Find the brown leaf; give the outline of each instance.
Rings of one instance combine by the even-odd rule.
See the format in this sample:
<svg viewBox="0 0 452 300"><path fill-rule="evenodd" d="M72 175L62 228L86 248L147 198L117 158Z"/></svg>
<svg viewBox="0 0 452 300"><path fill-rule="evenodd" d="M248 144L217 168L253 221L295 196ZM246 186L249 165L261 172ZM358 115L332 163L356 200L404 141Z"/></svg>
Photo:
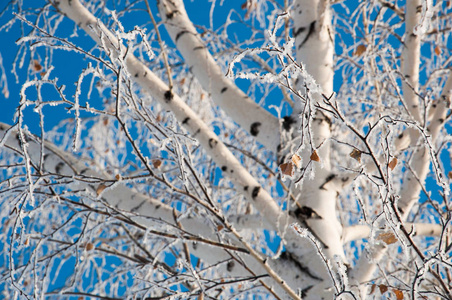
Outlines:
<svg viewBox="0 0 452 300"><path fill-rule="evenodd" d="M312 160L318 162L320 162L320 159L316 151L317 150L314 150L311 155L310 158Z"/></svg>
<svg viewBox="0 0 452 300"><path fill-rule="evenodd" d="M108 118L104 118L103 120L103 124L104 126L108 125L109 121L109 119Z"/></svg>
<svg viewBox="0 0 452 300"><path fill-rule="evenodd" d="M220 231L225 227L222 225L218 225L217 228L218 231Z"/></svg>
<svg viewBox="0 0 452 300"><path fill-rule="evenodd" d="M153 165L153 167L157 169L162 165L162 161L158 159L156 159L152 161Z"/></svg>
<svg viewBox="0 0 452 300"><path fill-rule="evenodd" d="M396 299L399 300L403 300L404 298L403 292L402 291L397 289L393 289L394 294L396 295Z"/></svg>
<svg viewBox="0 0 452 300"><path fill-rule="evenodd" d="M366 50L366 46L362 44L358 46L357 47L355 51L354 56L361 56Z"/></svg>
<svg viewBox="0 0 452 300"><path fill-rule="evenodd" d="M436 46L434 50L435 54L439 56L440 54L441 56L441 52L442 52L439 46Z"/></svg>
<svg viewBox="0 0 452 300"><path fill-rule="evenodd" d="M356 160L360 163L361 163L361 156L362 152L359 150L355 148L355 150L354 148L350 154L350 158L351 157Z"/></svg>
<svg viewBox="0 0 452 300"><path fill-rule="evenodd" d="M116 174L115 178L117 179L115 180L121 180L122 178L120 174Z"/></svg>
<svg viewBox="0 0 452 300"><path fill-rule="evenodd" d="M89 251L90 251L94 249L94 245L92 243L88 242L85 247L86 250Z"/></svg>
<svg viewBox="0 0 452 300"><path fill-rule="evenodd" d="M290 176L293 176L294 174L294 164L291 162L287 162L289 163L284 163L279 166L279 167L281 170L282 174Z"/></svg>
<svg viewBox="0 0 452 300"><path fill-rule="evenodd" d="M449 171L448 175L449 179L452 179L452 171Z"/></svg>
<svg viewBox="0 0 452 300"><path fill-rule="evenodd" d="M388 290L388 287L386 285L382 284L379 285L380 293L383 294Z"/></svg>
<svg viewBox="0 0 452 300"><path fill-rule="evenodd" d="M97 196L99 196L106 187L105 185L101 184L100 184L97 189L96 192Z"/></svg>
<svg viewBox="0 0 452 300"><path fill-rule="evenodd" d="M394 169L397 164L397 158L395 157L389 162L388 166L391 170L392 171Z"/></svg>
<svg viewBox="0 0 452 300"><path fill-rule="evenodd" d="M295 154L291 157L293 158L291 159L293 163L297 168L301 168L301 157L299 155Z"/></svg>
<svg viewBox="0 0 452 300"><path fill-rule="evenodd" d="M375 292L376 286L376 284L372 284L371 289L369 295L371 295Z"/></svg>
<svg viewBox="0 0 452 300"><path fill-rule="evenodd" d="M186 79L184 78L183 77L180 81L180 85L183 85L185 83Z"/></svg>
<svg viewBox="0 0 452 300"><path fill-rule="evenodd" d="M40 64L38 60L33 60L33 70L36 72L38 72L42 70L42 66Z"/></svg>
<svg viewBox="0 0 452 300"><path fill-rule="evenodd" d="M392 232L383 232L385 233L381 233L377 236L377 240L381 240L387 244L389 245L397 242L397 238L395 236Z"/></svg>

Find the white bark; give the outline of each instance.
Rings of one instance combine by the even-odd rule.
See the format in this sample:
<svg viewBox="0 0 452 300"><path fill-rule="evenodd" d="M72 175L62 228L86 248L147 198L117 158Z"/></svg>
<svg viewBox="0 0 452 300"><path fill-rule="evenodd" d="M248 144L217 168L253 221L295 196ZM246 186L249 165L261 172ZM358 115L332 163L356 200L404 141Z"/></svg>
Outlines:
<svg viewBox="0 0 452 300"><path fill-rule="evenodd" d="M185 9L184 3L180 0L163 0L158 2L161 17L165 23L165 27L193 73L199 81L204 89L211 95L213 100L217 104L238 124L253 136L269 150L275 152L280 142L279 133L279 120L256 103L235 85L230 79L226 78L220 67L212 56L200 37L190 20Z"/></svg>

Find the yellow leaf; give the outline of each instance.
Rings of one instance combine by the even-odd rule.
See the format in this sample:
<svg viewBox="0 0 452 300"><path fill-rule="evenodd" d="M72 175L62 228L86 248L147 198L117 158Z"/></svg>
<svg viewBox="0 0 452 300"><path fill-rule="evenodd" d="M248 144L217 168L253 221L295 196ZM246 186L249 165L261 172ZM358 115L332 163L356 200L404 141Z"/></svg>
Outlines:
<svg viewBox="0 0 452 300"><path fill-rule="evenodd" d="M403 300L404 298L403 292L402 291L397 289L393 289L394 294L396 295L396 299L399 300Z"/></svg>
<svg viewBox="0 0 452 300"><path fill-rule="evenodd" d="M320 162L320 159L316 151L317 150L314 150L311 155L310 158L312 160L318 162Z"/></svg>
<svg viewBox="0 0 452 300"><path fill-rule="evenodd" d="M358 46L355 51L354 55L357 56L361 56L366 50L366 46L362 44Z"/></svg>
<svg viewBox="0 0 452 300"><path fill-rule="evenodd" d="M392 232L386 232L384 233L380 233L377 238L377 240L380 240L384 242L389 245L397 242L397 238L395 236Z"/></svg>
<svg viewBox="0 0 452 300"><path fill-rule="evenodd" d="M97 189L96 192L97 196L99 196L106 187L105 185L101 184L100 184Z"/></svg>
<svg viewBox="0 0 452 300"><path fill-rule="evenodd" d="M391 170L392 171L394 169L397 164L397 158L395 157L389 162L388 166Z"/></svg>
<svg viewBox="0 0 452 300"><path fill-rule="evenodd" d="M362 152L359 150L355 148L350 154L350 157L354 158L356 160L360 163L361 161L361 156Z"/></svg>
<svg viewBox="0 0 452 300"><path fill-rule="evenodd" d="M435 54L439 56L440 54L441 56L441 52L442 52L439 46L436 46L434 50Z"/></svg>
<svg viewBox="0 0 452 300"><path fill-rule="evenodd" d="M293 158L291 159L294 164L297 168L301 168L301 157L299 155L295 154L291 157Z"/></svg>

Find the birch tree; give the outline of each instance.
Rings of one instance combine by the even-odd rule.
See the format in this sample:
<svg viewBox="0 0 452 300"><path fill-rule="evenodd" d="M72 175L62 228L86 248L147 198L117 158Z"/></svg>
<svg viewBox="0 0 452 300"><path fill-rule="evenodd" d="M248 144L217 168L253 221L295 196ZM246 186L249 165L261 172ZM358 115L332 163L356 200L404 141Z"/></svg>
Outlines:
<svg viewBox="0 0 452 300"><path fill-rule="evenodd" d="M3 37L0 52L2 100L17 103L13 118L2 118L0 126L1 210L1 233L0 288L7 299L71 298L102 299L382 299L452 299L451 182L451 9L450 1L358 1L291 0L195 1L169 0L147 1L15 0L3 4L0 31Z"/></svg>

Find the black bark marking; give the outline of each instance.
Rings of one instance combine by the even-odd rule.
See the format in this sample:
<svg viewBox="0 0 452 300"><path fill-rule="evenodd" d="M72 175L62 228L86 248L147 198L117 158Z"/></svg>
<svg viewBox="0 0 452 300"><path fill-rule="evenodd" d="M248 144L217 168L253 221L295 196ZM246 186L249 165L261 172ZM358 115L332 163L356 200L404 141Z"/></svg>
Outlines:
<svg viewBox="0 0 452 300"><path fill-rule="evenodd" d="M202 46L196 46L198 47L194 47L193 50L193 51L200 50L204 49L206 47Z"/></svg>
<svg viewBox="0 0 452 300"><path fill-rule="evenodd" d="M171 101L172 100L174 96L171 90L169 90L165 92L164 96L165 100L167 103Z"/></svg>
<svg viewBox="0 0 452 300"><path fill-rule="evenodd" d="M315 25L316 21L315 21L311 22L311 23L309 27L309 30L306 36L299 46L298 45L298 49L299 49L304 45L314 32L315 30Z"/></svg>
<svg viewBox="0 0 452 300"><path fill-rule="evenodd" d="M140 75L137 73L134 75L135 77L136 78Z"/></svg>
<svg viewBox="0 0 452 300"><path fill-rule="evenodd" d="M49 154L44 154L43 158L44 162L46 161L49 156Z"/></svg>
<svg viewBox="0 0 452 300"><path fill-rule="evenodd" d="M59 174L61 170L64 166L64 163L63 162L59 162L55 167L55 171L58 175Z"/></svg>
<svg viewBox="0 0 452 300"><path fill-rule="evenodd" d="M168 19L172 19L175 13L175 11L173 11L171 12L166 14L166 18Z"/></svg>
<svg viewBox="0 0 452 300"><path fill-rule="evenodd" d="M200 133L201 129L199 128L198 128L193 135L193 137L195 137Z"/></svg>
<svg viewBox="0 0 452 300"><path fill-rule="evenodd" d="M227 166L222 166L221 169L223 171L227 171Z"/></svg>
<svg viewBox="0 0 452 300"><path fill-rule="evenodd" d="M225 91L229 88L226 87L223 87L221 90L221 93L227 92Z"/></svg>
<svg viewBox="0 0 452 300"><path fill-rule="evenodd" d="M89 169L90 168L86 168L80 171L80 175L84 175Z"/></svg>
<svg viewBox="0 0 452 300"><path fill-rule="evenodd" d="M334 179L337 176L334 174L330 174L325 180L325 181L319 188L319 189L326 190L324 187L327 183Z"/></svg>
<svg viewBox="0 0 452 300"><path fill-rule="evenodd" d="M306 29L306 27L301 27L297 29L293 28L292 32L294 37L296 37Z"/></svg>
<svg viewBox="0 0 452 300"><path fill-rule="evenodd" d="M229 261L227 264L227 271L230 272L232 271L235 265L234 261Z"/></svg>
<svg viewBox="0 0 452 300"><path fill-rule="evenodd" d="M145 78L147 75L147 71L145 71L144 76Z"/></svg>
<svg viewBox="0 0 452 300"><path fill-rule="evenodd" d="M258 195L260 191L261 187L260 189L260 186L256 186L258 187L254 187L252 193L252 198L255 199Z"/></svg>
<svg viewBox="0 0 452 300"><path fill-rule="evenodd" d="M180 31L176 36L175 41L176 42L177 42L179 38L183 35L187 33L189 33L189 31L185 30Z"/></svg>
<svg viewBox="0 0 452 300"><path fill-rule="evenodd" d="M259 122L255 122L251 124L250 131L251 135L256 136L259 134L259 128L261 125L261 123Z"/></svg>
<svg viewBox="0 0 452 300"><path fill-rule="evenodd" d="M230 173L233 173L235 171L232 169L231 168Z"/></svg>
<svg viewBox="0 0 452 300"><path fill-rule="evenodd" d="M300 220L315 219L322 219L322 217L316 213L317 212L310 207L306 206L301 206L303 207L298 207L293 213L296 218Z"/></svg>
<svg viewBox="0 0 452 300"><path fill-rule="evenodd" d="M209 139L209 144L210 148L213 148L217 145L218 141L212 138Z"/></svg>
<svg viewBox="0 0 452 300"><path fill-rule="evenodd" d="M244 186L244 190L247 191L249 187L250 186Z"/></svg>
<svg viewBox="0 0 452 300"><path fill-rule="evenodd" d="M182 122L182 124L187 124L189 122L190 118L191 117L186 117Z"/></svg>
<svg viewBox="0 0 452 300"><path fill-rule="evenodd" d="M289 131L292 125L296 123L296 120L291 116L285 116L284 118L283 116L283 121L282 126L285 131Z"/></svg>

